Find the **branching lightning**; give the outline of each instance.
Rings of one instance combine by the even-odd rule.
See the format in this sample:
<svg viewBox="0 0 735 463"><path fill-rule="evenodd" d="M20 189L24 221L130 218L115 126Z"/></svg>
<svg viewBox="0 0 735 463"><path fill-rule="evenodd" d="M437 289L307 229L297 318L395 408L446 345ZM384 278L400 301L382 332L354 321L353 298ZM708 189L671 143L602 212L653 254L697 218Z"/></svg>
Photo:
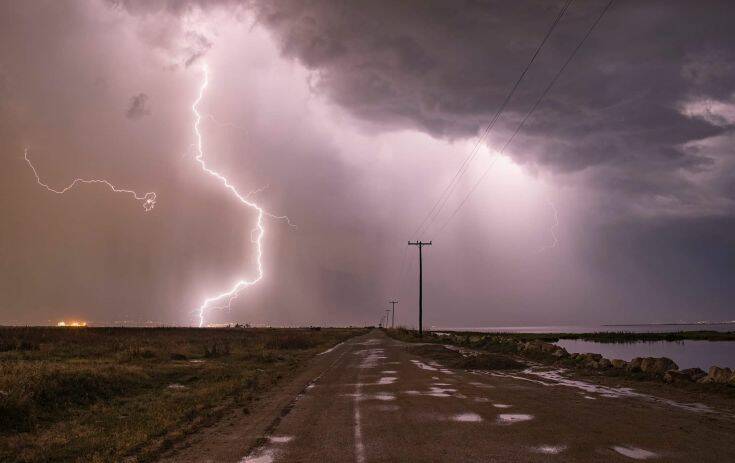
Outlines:
<svg viewBox="0 0 735 463"><path fill-rule="evenodd" d="M194 117L193 131L195 136L196 160L204 172L215 178L242 204L254 210L257 214L255 228L251 229L250 237L251 241L256 247L256 261L257 275L251 279L240 279L230 289L205 299L198 309L198 319L200 328L204 325L207 310L229 308L232 302L239 294L242 289L253 285L262 279L264 275L262 259L263 255L262 243L265 235L264 216L284 221L291 227L296 228L286 216L276 216L266 211L250 198L254 195L263 191L266 187L258 189L243 196L228 180L225 176L208 167L204 159L203 140L201 129L201 122L205 117L216 121L213 116L200 114L199 107L209 83L209 68L204 64L203 69L203 79L196 98L191 107ZM141 195L133 190L119 188L108 181L103 179L75 179L67 186L61 189L55 189L42 181L35 167L28 156L29 149L25 148L24 158L35 175L37 183L49 191L58 194L63 194L80 184L103 184L114 192L128 194L141 203L146 211L152 210L156 204L156 193L150 192Z"/></svg>
<svg viewBox="0 0 735 463"><path fill-rule="evenodd" d="M146 212L151 211L156 205L156 192L148 192L142 195L132 190L119 188L108 181L103 179L88 179L76 178L68 185L61 189L55 189L42 181L35 167L28 156L29 148L26 148L24 152L24 158L27 163L33 172L36 179L37 183L49 191L58 194L63 194L80 184L102 184L109 188L112 192L128 194L132 196L136 201L141 202Z"/></svg>
<svg viewBox="0 0 735 463"><path fill-rule="evenodd" d="M196 141L196 154L195 159L200 165L203 171L214 177L237 198L239 202L256 211L257 215L256 226L251 232L251 240L256 246L256 257L257 275L251 280L242 279L236 282L234 286L226 291L206 299L198 309L199 325L203 327L206 311L213 308L229 308L233 299L235 299L243 288L254 285L264 277L262 258L262 242L265 235L264 216L268 216L277 219L284 220L293 227L287 216L275 216L265 211L261 206L249 199L253 193L244 196L229 182L225 176L209 168L204 161L203 139L200 127L203 116L198 109L209 83L209 68L204 64L203 69L203 78L198 95L192 106L192 111L195 115L194 130ZM222 302L224 305L215 305Z"/></svg>
<svg viewBox="0 0 735 463"><path fill-rule="evenodd" d="M241 279L229 290L205 299L198 311L199 327L203 326L205 314L210 306L219 302L226 301L225 306L229 307L232 301L244 287L252 286L263 278L262 253L262 240L265 234L263 219L265 212L260 206L239 193L237 189L221 174L207 167L204 160L203 141L200 126L203 117L198 108L209 83L209 72L206 64L203 68L203 80L199 90L198 96L192 105L192 111L195 116L194 129L197 153L195 159L201 166L202 170L219 180L239 201L257 212L256 226L251 232L251 240L256 246L256 256L257 274L255 278L251 280Z"/></svg>

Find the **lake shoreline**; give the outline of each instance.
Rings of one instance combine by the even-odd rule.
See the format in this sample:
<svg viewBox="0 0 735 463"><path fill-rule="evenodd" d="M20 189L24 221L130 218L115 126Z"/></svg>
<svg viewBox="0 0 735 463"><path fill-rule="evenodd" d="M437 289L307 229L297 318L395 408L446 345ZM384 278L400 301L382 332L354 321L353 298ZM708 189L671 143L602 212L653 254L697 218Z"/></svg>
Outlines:
<svg viewBox="0 0 735 463"><path fill-rule="evenodd" d="M688 340L711 341L735 341L735 326L732 331L714 331L710 330L654 332L612 331L580 332L522 332L494 331L448 330L431 330L436 333L454 333L484 335L502 335L525 341L539 340L547 342L557 342L562 339L573 340L584 340L605 343L621 343L655 341L679 341Z"/></svg>

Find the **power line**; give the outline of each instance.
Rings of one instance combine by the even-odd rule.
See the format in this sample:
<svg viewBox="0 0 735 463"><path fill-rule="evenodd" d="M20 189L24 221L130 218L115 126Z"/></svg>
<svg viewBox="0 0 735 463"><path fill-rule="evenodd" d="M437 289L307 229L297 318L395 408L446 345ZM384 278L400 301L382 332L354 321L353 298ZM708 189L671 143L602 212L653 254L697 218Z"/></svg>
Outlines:
<svg viewBox="0 0 735 463"><path fill-rule="evenodd" d="M567 0L563 7L559 12L529 61L500 106L478 139L469 155L464 159L459 168L446 187L427 215L414 233L414 237L427 231L430 226L446 205L452 193L458 182L478 153L478 149L482 141L492 129L517 89L530 68L548 40L554 30L571 4L573 0Z"/></svg>
<svg viewBox="0 0 735 463"><path fill-rule="evenodd" d="M493 155L491 162L480 177L440 229L437 233L441 233L464 205L487 175L497 159L512 142L538 107L582 46L598 24L613 4L614 0L609 1L595 20L577 45L572 51L566 60L516 128L511 136L497 153Z"/></svg>

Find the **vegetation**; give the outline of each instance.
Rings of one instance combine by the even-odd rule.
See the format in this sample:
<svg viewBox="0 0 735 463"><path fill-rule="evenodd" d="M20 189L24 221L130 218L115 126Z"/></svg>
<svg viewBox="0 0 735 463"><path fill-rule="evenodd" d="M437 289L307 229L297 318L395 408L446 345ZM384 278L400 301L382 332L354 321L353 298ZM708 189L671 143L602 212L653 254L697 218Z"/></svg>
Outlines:
<svg viewBox="0 0 735 463"><path fill-rule="evenodd" d="M498 344L490 344L482 348L491 352L467 356L455 350L448 349L439 344L447 341L432 333L425 333L423 337L419 337L417 332L400 328L393 330L386 330L389 336L407 342L420 343L411 348L411 352L440 362L444 365L450 367L468 369L497 370L519 369L525 366L507 355L501 355L507 351L501 349L491 349Z"/></svg>
<svg viewBox="0 0 735 463"><path fill-rule="evenodd" d="M261 394L295 371L303 361L323 350L364 331L355 329L223 329L154 328L0 328L0 461L37 462L75 461L96 462L149 460L181 438L232 410L248 413L251 405Z"/></svg>

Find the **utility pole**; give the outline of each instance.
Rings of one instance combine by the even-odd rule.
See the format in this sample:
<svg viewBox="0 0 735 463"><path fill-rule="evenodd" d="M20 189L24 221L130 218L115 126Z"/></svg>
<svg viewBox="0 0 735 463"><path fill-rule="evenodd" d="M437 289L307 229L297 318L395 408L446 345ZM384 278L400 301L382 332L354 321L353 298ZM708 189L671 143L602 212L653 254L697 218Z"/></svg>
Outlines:
<svg viewBox="0 0 735 463"><path fill-rule="evenodd" d="M399 301L393 300L388 302L391 304L392 304L392 328L395 328L395 304L399 303L397 302Z"/></svg>
<svg viewBox="0 0 735 463"><path fill-rule="evenodd" d="M423 334L422 323L423 308L422 310L422 298L423 300L422 292L422 250L423 246L432 246L432 241L426 242L418 241L414 242L408 241L408 245L413 245L418 247L419 251L419 334L420 338Z"/></svg>
<svg viewBox="0 0 735 463"><path fill-rule="evenodd" d="M389 326L390 315L390 309L385 309L385 320L386 328L390 327Z"/></svg>

